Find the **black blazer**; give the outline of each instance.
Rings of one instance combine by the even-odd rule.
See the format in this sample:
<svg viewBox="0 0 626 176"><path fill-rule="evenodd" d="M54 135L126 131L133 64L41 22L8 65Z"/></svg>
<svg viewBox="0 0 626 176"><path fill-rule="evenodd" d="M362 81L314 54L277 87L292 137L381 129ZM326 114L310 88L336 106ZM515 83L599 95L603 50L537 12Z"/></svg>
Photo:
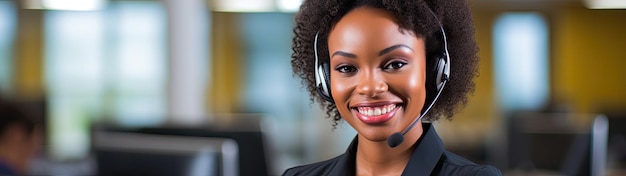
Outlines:
<svg viewBox="0 0 626 176"><path fill-rule="evenodd" d="M487 165L479 165L450 152L444 149L443 143L430 123L423 123L424 133L421 138L417 141L417 146L414 151L409 162L401 175L410 176L443 175L447 176L451 175L456 176L466 175L487 176L499 176L503 174L495 167ZM351 176L355 175L355 165L356 153L358 141L356 136L345 153L332 159L311 164L294 167L287 170L282 174L285 176Z"/></svg>

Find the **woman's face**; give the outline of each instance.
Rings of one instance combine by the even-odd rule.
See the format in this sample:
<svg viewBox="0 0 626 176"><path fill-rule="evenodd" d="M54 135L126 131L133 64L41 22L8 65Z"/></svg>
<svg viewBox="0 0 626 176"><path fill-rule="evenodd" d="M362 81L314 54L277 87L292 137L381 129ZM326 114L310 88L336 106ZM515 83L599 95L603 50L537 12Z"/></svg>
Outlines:
<svg viewBox="0 0 626 176"><path fill-rule="evenodd" d="M394 21L395 19L392 14L384 10L370 7L359 7L346 14L334 27L329 34L328 43L330 59L331 92L339 112L344 119L362 136L373 141L385 141L389 135L405 130L419 115L424 103L426 94L425 81L425 49L423 37L415 35L412 31L401 29Z"/></svg>

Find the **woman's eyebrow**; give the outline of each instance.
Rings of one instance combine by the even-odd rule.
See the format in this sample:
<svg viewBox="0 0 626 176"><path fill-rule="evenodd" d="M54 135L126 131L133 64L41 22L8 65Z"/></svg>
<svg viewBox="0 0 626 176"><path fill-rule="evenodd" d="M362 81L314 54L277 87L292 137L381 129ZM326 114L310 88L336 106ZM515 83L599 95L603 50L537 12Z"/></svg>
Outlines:
<svg viewBox="0 0 626 176"><path fill-rule="evenodd" d="M330 56L333 57L336 55L338 55L346 57L355 59L356 57L356 55L354 54L342 51L337 51L335 52Z"/></svg>
<svg viewBox="0 0 626 176"><path fill-rule="evenodd" d="M396 49L401 48L406 48L412 51L414 50L410 47L406 45L402 44L398 44L386 48L380 51L378 55L381 56L386 54ZM336 55L338 55L354 59L358 57L354 54L348 52L340 51L336 51L330 56L333 57Z"/></svg>
<svg viewBox="0 0 626 176"><path fill-rule="evenodd" d="M402 44L398 44L396 45L395 45L388 47L384 49L379 52L379 56L385 55L386 54L396 49L403 47L411 50L412 51L414 50L410 47L406 45Z"/></svg>

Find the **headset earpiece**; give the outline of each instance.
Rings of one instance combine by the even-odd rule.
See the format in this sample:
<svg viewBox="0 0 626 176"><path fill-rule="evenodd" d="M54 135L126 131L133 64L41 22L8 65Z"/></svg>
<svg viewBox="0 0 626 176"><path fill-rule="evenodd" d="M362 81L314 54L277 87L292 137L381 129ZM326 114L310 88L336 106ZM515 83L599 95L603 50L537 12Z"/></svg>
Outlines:
<svg viewBox="0 0 626 176"><path fill-rule="evenodd" d="M435 82L434 80L436 90L440 90L442 88L443 84L443 75L445 64L445 60L444 62L443 58L438 58L437 61L435 70L436 72L436 77Z"/></svg>
<svg viewBox="0 0 626 176"><path fill-rule="evenodd" d="M450 77L450 61L449 54L447 46L447 40L445 32L442 26L440 26L440 35L442 42L443 40L442 46L443 44L442 49L440 57L436 58L437 59L436 70L436 77L435 84L438 94L441 92L445 84L449 81Z"/></svg>
<svg viewBox="0 0 626 176"><path fill-rule="evenodd" d="M323 61L321 63L318 54L318 48L317 50L319 31L315 36L314 47L315 63L316 67L315 71L316 83L316 88L318 93L323 99L332 103L334 103L334 101L331 95L330 90L330 67L328 63Z"/></svg>
<svg viewBox="0 0 626 176"><path fill-rule="evenodd" d="M433 37L434 41L429 39L430 43L427 44L436 44L434 53L427 59L431 60L431 63L434 62L432 66L433 70L430 75L427 79L427 88L430 83L433 88L429 90L435 90L434 94L428 95L427 104L421 111L422 116L426 114L434 104L441 94L446 84L450 79L450 56L448 51L446 34L442 25L435 13L431 10L430 12L438 23L440 30L435 32L431 37Z"/></svg>

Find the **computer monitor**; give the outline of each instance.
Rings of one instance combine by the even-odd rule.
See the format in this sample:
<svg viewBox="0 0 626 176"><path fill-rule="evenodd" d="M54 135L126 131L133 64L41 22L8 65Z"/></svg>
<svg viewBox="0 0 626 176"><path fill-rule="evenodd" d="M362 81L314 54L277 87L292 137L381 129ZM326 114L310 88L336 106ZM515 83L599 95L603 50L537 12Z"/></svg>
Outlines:
<svg viewBox="0 0 626 176"><path fill-rule="evenodd" d="M548 113L520 113L511 117L509 124L509 165L515 170L521 170L525 172L543 174L582 175L604 175L606 169L608 126L608 120L604 115L588 114ZM580 119L592 119L588 122L578 123Z"/></svg>
<svg viewBox="0 0 626 176"><path fill-rule="evenodd" d="M93 131L93 152L95 153L97 174L102 176L115 175L134 175L169 176L173 175L190 176L212 176L216 175L225 176L235 176L239 174L238 163L238 144L232 139L224 138L189 136L152 134L132 132L98 130Z"/></svg>
<svg viewBox="0 0 626 176"><path fill-rule="evenodd" d="M123 131L131 131L139 133L197 137L208 137L233 139L238 144L239 168L239 174L242 175L266 176L270 175L269 170L271 167L271 159L272 155L267 154L272 150L267 150L265 135L261 129L260 122L264 115L262 114L221 114L214 117L210 124L200 124L192 126L187 125L183 126L170 124L156 127L148 127L129 129L115 129Z"/></svg>

